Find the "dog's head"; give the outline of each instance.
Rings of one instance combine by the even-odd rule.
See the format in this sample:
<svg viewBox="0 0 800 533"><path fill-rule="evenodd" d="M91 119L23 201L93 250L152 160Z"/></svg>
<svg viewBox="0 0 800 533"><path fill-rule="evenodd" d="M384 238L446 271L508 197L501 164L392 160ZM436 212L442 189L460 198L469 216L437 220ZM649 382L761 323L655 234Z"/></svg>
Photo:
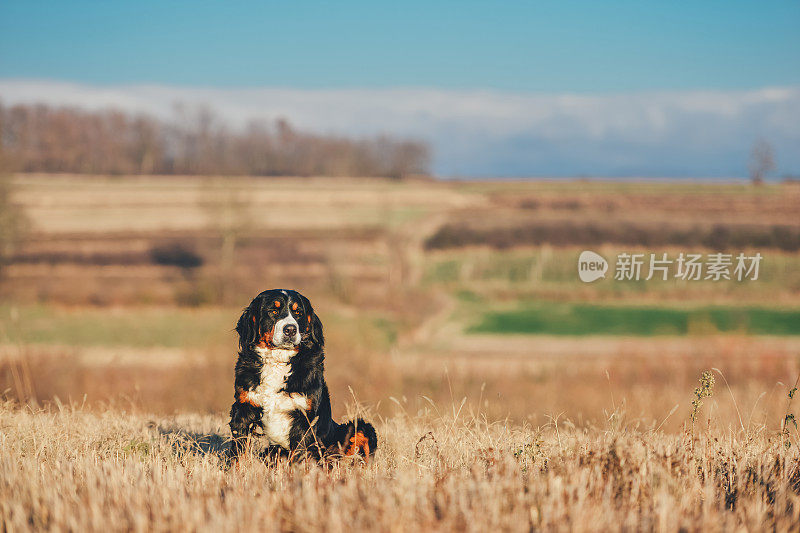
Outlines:
<svg viewBox="0 0 800 533"><path fill-rule="evenodd" d="M274 289L260 293L243 312L237 323L236 330L239 335L239 345L242 350L260 348L299 349L304 346L310 348L323 346L324 340L321 322L315 313L308 299L296 291Z"/></svg>

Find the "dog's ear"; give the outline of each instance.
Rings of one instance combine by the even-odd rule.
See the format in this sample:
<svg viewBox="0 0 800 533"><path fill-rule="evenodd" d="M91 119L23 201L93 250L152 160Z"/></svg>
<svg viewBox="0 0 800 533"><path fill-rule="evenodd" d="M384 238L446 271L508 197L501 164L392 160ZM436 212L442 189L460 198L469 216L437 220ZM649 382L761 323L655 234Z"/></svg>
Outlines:
<svg viewBox="0 0 800 533"><path fill-rule="evenodd" d="M308 298L298 293L298 295L302 300L308 317L310 329L310 337L313 344L323 347L324 345L324 339L322 323L321 321L315 312Z"/></svg>
<svg viewBox="0 0 800 533"><path fill-rule="evenodd" d="M315 343L322 347L324 346L324 340L323 329L321 321L312 308L311 313L311 336Z"/></svg>
<svg viewBox="0 0 800 533"><path fill-rule="evenodd" d="M257 314L253 308L255 303L251 303L249 307L245 308L236 325L236 330L239 335L239 343L240 349L244 349L255 344L260 335L260 326Z"/></svg>

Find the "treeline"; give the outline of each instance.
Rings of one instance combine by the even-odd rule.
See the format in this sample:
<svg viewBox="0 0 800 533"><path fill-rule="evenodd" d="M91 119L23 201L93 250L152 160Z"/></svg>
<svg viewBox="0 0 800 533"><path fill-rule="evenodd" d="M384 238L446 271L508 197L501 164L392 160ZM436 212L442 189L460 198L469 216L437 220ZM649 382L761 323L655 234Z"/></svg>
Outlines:
<svg viewBox="0 0 800 533"><path fill-rule="evenodd" d="M359 140L329 135L321 135L295 130L285 119L272 122L254 121L242 129L231 128L206 108L190 110L176 107L176 118L171 121L160 120L148 115L132 115L117 110L95 111L40 105L4 106L0 101L0 155L13 170L21 172L53 172L102 174L271 175L379 176L397 178L413 174L425 174L429 172L430 150L426 143L383 136Z"/></svg>

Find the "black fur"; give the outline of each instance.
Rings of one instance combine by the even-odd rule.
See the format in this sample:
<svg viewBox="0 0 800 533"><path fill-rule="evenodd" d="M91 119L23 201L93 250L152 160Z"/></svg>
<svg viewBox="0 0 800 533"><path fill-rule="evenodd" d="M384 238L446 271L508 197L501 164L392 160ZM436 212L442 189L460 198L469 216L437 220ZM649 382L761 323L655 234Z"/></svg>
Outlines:
<svg viewBox="0 0 800 533"><path fill-rule="evenodd" d="M339 424L332 419L330 397L324 378L324 338L322 324L307 298L295 291L274 289L262 292L244 310L236 325L236 330L239 335L239 355L235 370L235 401L230 411L233 442L230 452L234 458L238 457L251 436L264 429L262 408L242 400L242 393L254 390L260 384L262 364L261 356L254 350L258 346L271 346L274 324L289 314L294 303L299 304L295 316L300 330L300 344L290 362L291 373L284 383L283 389L287 394L299 393L311 399L311 409L305 412L299 409L291 413L292 420L289 435L289 450L272 445L266 450L266 454L321 458L346 454L350 451L363 455L373 455L377 446L377 436L373 426L361 419ZM366 441L366 446L352 448L352 444ZM356 432L360 433L355 442Z"/></svg>

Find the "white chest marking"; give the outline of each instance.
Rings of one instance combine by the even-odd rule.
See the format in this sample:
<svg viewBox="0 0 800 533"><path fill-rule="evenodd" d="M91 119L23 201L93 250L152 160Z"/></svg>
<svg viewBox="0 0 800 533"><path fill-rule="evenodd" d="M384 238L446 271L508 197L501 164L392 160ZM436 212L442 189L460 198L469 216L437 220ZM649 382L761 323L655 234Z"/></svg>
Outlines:
<svg viewBox="0 0 800 533"><path fill-rule="evenodd" d="M248 392L248 399L259 405L263 410L262 420L264 428L264 436L268 438L271 443L289 449L290 444L289 437L292 419L291 412L299 409L304 410L309 406L306 396L298 393L289 394L282 390L286 381L291 374L290 360L296 354L295 350L256 348L262 359L263 363L260 379L260 384L253 390Z"/></svg>

